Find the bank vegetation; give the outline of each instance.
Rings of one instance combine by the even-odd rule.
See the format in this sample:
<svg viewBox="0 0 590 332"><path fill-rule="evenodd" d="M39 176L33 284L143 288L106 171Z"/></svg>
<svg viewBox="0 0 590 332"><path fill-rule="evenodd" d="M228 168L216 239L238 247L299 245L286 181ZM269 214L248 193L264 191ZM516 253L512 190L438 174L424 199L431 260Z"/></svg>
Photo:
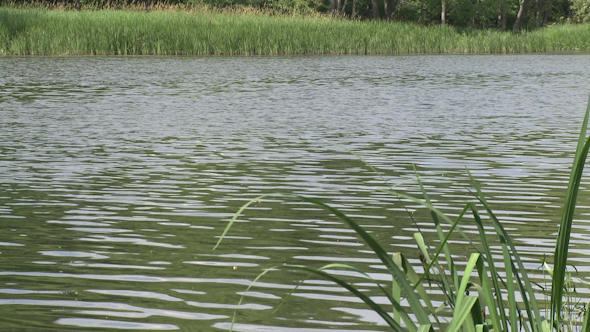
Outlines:
<svg viewBox="0 0 590 332"><path fill-rule="evenodd" d="M187 10L171 6L151 10L113 9L86 9L82 10L34 8L18 8L10 6L0 6L0 54L5 55L270 55L315 54L406 54L429 53L515 53L565 51L590 51L590 24L575 24L569 23L549 26L536 30L516 34L495 29L483 29L465 28L436 24L430 25L384 20L355 20L323 14L278 13L248 8L229 8L221 9L203 6Z"/></svg>

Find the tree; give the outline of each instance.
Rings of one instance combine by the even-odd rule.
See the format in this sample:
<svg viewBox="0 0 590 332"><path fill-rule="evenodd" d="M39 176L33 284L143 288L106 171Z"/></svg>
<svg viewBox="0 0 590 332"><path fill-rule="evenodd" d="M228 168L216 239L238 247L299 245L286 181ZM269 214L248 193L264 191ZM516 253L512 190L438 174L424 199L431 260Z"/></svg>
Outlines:
<svg viewBox="0 0 590 332"><path fill-rule="evenodd" d="M506 31L507 20L506 9L506 5L505 0L499 0L499 5L498 24L498 29L499 27L502 32Z"/></svg>
<svg viewBox="0 0 590 332"><path fill-rule="evenodd" d="M380 15L379 11L378 0L371 0L372 6L373 18L375 19L379 19Z"/></svg>
<svg viewBox="0 0 590 332"><path fill-rule="evenodd" d="M518 33L520 30L521 23L522 19L523 18L527 3L527 0L521 0L521 2L517 16L517 17L512 30L513 33Z"/></svg>
<svg viewBox="0 0 590 332"><path fill-rule="evenodd" d="M384 10L385 18L389 21L392 17L397 5L397 1L395 0L384 0Z"/></svg>

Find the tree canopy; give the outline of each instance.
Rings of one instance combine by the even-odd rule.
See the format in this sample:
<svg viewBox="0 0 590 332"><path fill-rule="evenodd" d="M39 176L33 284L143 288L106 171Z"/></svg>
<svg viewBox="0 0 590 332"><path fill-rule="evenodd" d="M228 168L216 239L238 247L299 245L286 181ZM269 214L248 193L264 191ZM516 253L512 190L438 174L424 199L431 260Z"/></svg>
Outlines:
<svg viewBox="0 0 590 332"><path fill-rule="evenodd" d="M43 0L49 5L72 3L77 8L87 5L95 7L108 7L114 3L144 5L148 10L152 5L163 4L205 5L220 8L231 6L245 6L266 9L278 12L313 12L330 14L350 19L368 20L372 19L411 22L428 25L437 24L449 24L458 28L473 29L486 29L490 28L519 33L522 29L531 30L550 24L565 22L590 22L590 0ZM0 0L0 4L22 4L28 2L23 0Z"/></svg>

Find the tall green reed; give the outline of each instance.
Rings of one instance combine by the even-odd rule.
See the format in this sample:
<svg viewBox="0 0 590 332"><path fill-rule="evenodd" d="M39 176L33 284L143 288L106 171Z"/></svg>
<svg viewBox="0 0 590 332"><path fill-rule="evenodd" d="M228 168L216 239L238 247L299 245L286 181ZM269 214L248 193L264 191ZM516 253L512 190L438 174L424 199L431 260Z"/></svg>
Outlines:
<svg viewBox="0 0 590 332"><path fill-rule="evenodd" d="M524 331L529 332L577 331L590 332L590 310L586 310L583 322L576 324L562 316L570 312L563 307L563 298L571 302L571 282L566 269L568 248L576 202L584 166L590 146L590 138L586 138L590 108L589 99L578 142L565 199L555 251L553 268L545 264L552 277L550 313L548 319L542 315L543 311L536 298L541 290L530 278L517 249L502 224L494 213L477 181L470 175L475 192L476 202L467 202L458 217L452 219L433 205L420 179L416 176L423 195L422 199L392 190L382 191L423 206L430 212L440 245L427 244L421 233L415 233L415 239L425 268L421 277L402 253L389 254L363 227L339 210L316 199L297 195L273 194L260 196L243 205L231 219L221 235L214 249L219 246L236 220L252 204L268 196L291 197L310 203L327 211L349 226L370 248L388 270L393 280L391 286L384 286L373 280L380 291L389 301L393 309L391 314L362 291L338 277L325 271L331 269L344 269L354 271L371 280L370 276L353 266L344 264L329 264L317 269L306 267L286 265L266 269L251 283L246 292L265 274L277 268L303 271L336 283L348 290L381 316L393 331L424 332L436 330L450 332ZM473 249L462 273L458 272L448 241L454 231L470 243ZM501 277L498 264L493 258L490 245L493 239L487 230L478 208L483 208L500 243L505 275ZM424 283L427 278L436 282L445 298L444 307L451 310L450 314L441 313L441 307L434 308L432 294L427 291ZM474 240L462 231L458 226L469 211L473 216L479 235L479 241ZM401 307L402 296L409 302L409 308ZM450 323L441 323L446 314L451 316ZM451 227L445 232L441 224L447 224ZM443 256L446 263L446 270L440 260ZM236 316L234 313L232 328ZM287 299L290 293L279 306Z"/></svg>
<svg viewBox="0 0 590 332"><path fill-rule="evenodd" d="M429 26L383 21L357 21L318 15L269 15L263 12L251 11L215 11L204 8L189 10L165 9L148 11L134 10L93 10L69 11L56 9L0 7L0 53L12 55L261 55L306 54L403 54L426 53L508 53L541 52L555 50L590 50L590 25L565 25L517 35L490 30L461 32L451 27Z"/></svg>

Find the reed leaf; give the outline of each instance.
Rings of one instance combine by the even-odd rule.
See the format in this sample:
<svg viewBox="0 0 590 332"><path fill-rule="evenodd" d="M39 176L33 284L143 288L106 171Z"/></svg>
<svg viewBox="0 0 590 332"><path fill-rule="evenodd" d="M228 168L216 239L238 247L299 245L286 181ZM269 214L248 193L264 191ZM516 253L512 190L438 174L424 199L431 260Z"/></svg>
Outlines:
<svg viewBox="0 0 590 332"><path fill-rule="evenodd" d="M456 307L459 308L462 304L463 299L466 297L465 293L470 280L471 274L476 265L480 255L479 253L472 253L467 264L458 290L457 291L457 296Z"/></svg>
<svg viewBox="0 0 590 332"><path fill-rule="evenodd" d="M461 303L461 305L457 305L454 311L453 319L450 324L446 331L447 332L457 332L461 327L464 323L467 318L470 317L471 309L478 299L478 296L466 296Z"/></svg>
<svg viewBox="0 0 590 332"><path fill-rule="evenodd" d="M590 307L589 309L590 304L587 303L585 307L585 310L583 322L581 327L580 332L590 332Z"/></svg>
<svg viewBox="0 0 590 332"><path fill-rule="evenodd" d="M398 318L402 319L407 329L411 332L417 332L417 327L406 312L401 306L399 296L397 299L392 295L389 294L379 283L364 272L357 268L346 264L334 263L330 263L315 270L318 271L323 271L329 269L337 268L350 270L359 273L364 277L372 281L389 300L393 307L393 310L398 313ZM294 289L291 290L282 300L275 310L276 313L280 308L297 289L314 273L310 273L306 278L301 280ZM299 267L288 265L283 265L282 268L297 268ZM394 315L394 320L399 324L401 320L395 319Z"/></svg>
<svg viewBox="0 0 590 332"><path fill-rule="evenodd" d="M432 327L432 325L430 324L423 324L425 325L420 325L418 331L419 332L427 332L431 331Z"/></svg>
<svg viewBox="0 0 590 332"><path fill-rule="evenodd" d="M477 291L478 295L478 300L472 308L471 315L473 322L474 326L486 323L484 315L486 304L486 297L481 285L472 282L471 286ZM477 264L481 261L481 257L477 261L475 269L477 269Z"/></svg>
<svg viewBox="0 0 590 332"><path fill-rule="evenodd" d="M330 274L320 270L307 267L295 266L286 266L290 269L305 271L333 282L346 289L365 303L376 313L383 318L388 325L396 332L405 332L405 329L401 326L380 306L373 301L367 296L356 288L348 283Z"/></svg>
<svg viewBox="0 0 590 332"><path fill-rule="evenodd" d="M423 206L427 208L429 211L433 212L442 220L447 224L452 226L454 222L441 211L439 210L430 203L416 198L403 193L396 191L384 189L379 189L378 191L386 193L403 198ZM476 252L479 252L479 250L475 244L469 236L459 228L455 230L473 247Z"/></svg>
<svg viewBox="0 0 590 332"><path fill-rule="evenodd" d="M414 289L418 288L417 287L425 277L427 274L426 272L430 270L438 259L439 256L446 246L447 250L449 249L446 245L453 232L463 217L470 205L468 203L456 219L446 236L443 238L439 247L435 254L430 261L428 265L425 269L425 274L417 281L419 282L414 283ZM421 243L425 248L425 245L421 233L418 238L422 238ZM414 234L415 238L417 238L419 233ZM420 249L423 253L426 250ZM456 270L450 273L456 273ZM418 244L420 247L420 242Z"/></svg>
<svg viewBox="0 0 590 332"><path fill-rule="evenodd" d="M480 256L480 253L473 253L470 258L467 264L457 292L455 307L453 314L453 319L446 332L455 332L466 322L464 327L466 332L475 332L475 328L472 319L469 319L473 307L478 299L478 296L467 296L466 291L472 272L475 267Z"/></svg>
<svg viewBox="0 0 590 332"><path fill-rule="evenodd" d="M392 286L391 295L393 299L399 303L401 302L401 289L400 287L395 280L396 279L392 279ZM392 259L399 269L403 269L403 267L401 253L395 253L392 255ZM400 311L398 310L394 307L392 312L394 320L399 324L400 322L401 314L400 316Z"/></svg>
<svg viewBox="0 0 590 332"><path fill-rule="evenodd" d="M240 298L232 316L232 318L230 328L230 332L234 331L233 330L233 326L234 326L237 315L238 310L242 303L248 291L253 287L256 282L269 272L274 270L278 267L272 267L270 268L264 269L261 273L257 275L254 280L250 283L245 291Z"/></svg>
<svg viewBox="0 0 590 332"><path fill-rule="evenodd" d="M220 245L223 240L234 223L239 217L249 206L258 201L266 197L271 196L285 196L281 194L269 194L267 195L261 195L254 198L249 201L245 204L241 206L239 210L235 213L228 223L226 227L224 229L219 239L213 249L214 250Z"/></svg>
<svg viewBox="0 0 590 332"><path fill-rule="evenodd" d="M454 288L456 290L459 284L459 279L451 253L447 244L448 238L444 236L444 233L440 224L438 217L438 215L431 210L430 213L436 228L439 239L442 243L440 247L443 251L447 262L448 270L450 271L453 282ZM432 204L430 200L429 196L418 174L415 165L414 170L417 181L420 187L423 194L425 200L427 204ZM452 304L455 300L453 291L449 287L447 282L445 286L448 290L448 294L450 295L449 299ZM466 212L467 208L465 208L460 217ZM456 223L452 227L452 231L456 227ZM442 282L446 282L446 276L444 276L444 281ZM436 257L433 261L437 261Z"/></svg>
<svg viewBox="0 0 590 332"><path fill-rule="evenodd" d="M224 230L214 249L218 247L233 224L246 208L256 201L268 196L277 197L284 197L295 198L315 205L331 213L344 222L357 233L358 236L368 245L387 268L401 289L402 293L407 299L414 311L413 313L420 324L430 324L430 321L419 300L413 288L408 282L405 275L393 261L389 255L360 225L340 211L318 200L303 196L287 194L269 194L259 196L251 200L242 206L234 215L230 220Z"/></svg>
<svg viewBox="0 0 590 332"><path fill-rule="evenodd" d="M505 239L502 235L499 234L504 262L506 274L506 286L507 290L508 306L510 321L510 331L517 331L517 320L514 318L518 316L517 312L516 293L514 286L514 281L513 274L518 274L518 272L515 268Z"/></svg>
<svg viewBox="0 0 590 332"><path fill-rule="evenodd" d="M509 236L487 202L479 185L469 172L472 184L477 191L477 198L483 205L486 210L499 237L502 244L506 244L507 248L511 249L509 253L504 253L505 261L510 262L505 267L507 275L512 271L519 288L518 289L522 297L522 301L525 307L532 331L539 332L542 322L541 316L535 296L535 292L529 279L521 259ZM518 266L518 270L514 264L515 262ZM523 324L526 330L527 324ZM508 283L506 287L511 287Z"/></svg>
<svg viewBox="0 0 590 332"><path fill-rule="evenodd" d="M499 278L494 277L498 275L490 248L482 221L475 204L471 204L472 211L479 233L485 253L485 259L488 264L492 278L491 279L491 285L493 285L494 294L503 294L500 287ZM502 297L498 295L496 307L496 303L489 300L494 298L492 294L492 288L488 288L484 287L484 289L487 293L486 299L489 310L492 317L493 326L495 331L508 331L508 322ZM482 261L478 267L479 275L483 285L485 280L489 280Z"/></svg>
<svg viewBox="0 0 590 332"><path fill-rule="evenodd" d="M434 318L440 327L440 322L436 311L429 296L421 282L422 278L418 276L414 269L404 255L400 253L401 261L402 264L401 267L411 283L414 284L414 288L417 292L419 297L425 303L427 308Z"/></svg>
<svg viewBox="0 0 590 332"><path fill-rule="evenodd" d="M484 324L477 324L476 327L476 332L487 332L488 330L487 331L487 326Z"/></svg>
<svg viewBox="0 0 590 332"><path fill-rule="evenodd" d="M565 200L554 256L554 262L551 295L551 326L560 326L560 311L563 298L564 284L567 262L568 250L577 197L585 163L590 145L590 138L586 139L586 134L588 126L588 121L590 113L590 97L588 103L579 137Z"/></svg>
<svg viewBox="0 0 590 332"><path fill-rule="evenodd" d="M484 295L483 299L487 307L490 314L490 320L492 323L492 329L495 331L502 331L503 326L508 326L508 324L504 321L504 325L500 322L500 317L498 314L498 307L497 302L502 303L502 299L501 296L495 297L494 294L500 294L502 293L492 292L492 284L488 275L488 272L485 266L484 260L480 257L476 265L477 272L479 276L479 280L481 281L481 291ZM506 319L506 314L504 311L503 319ZM502 311L504 307L502 304ZM497 278L492 278L493 280ZM494 302L494 297L496 299Z"/></svg>

